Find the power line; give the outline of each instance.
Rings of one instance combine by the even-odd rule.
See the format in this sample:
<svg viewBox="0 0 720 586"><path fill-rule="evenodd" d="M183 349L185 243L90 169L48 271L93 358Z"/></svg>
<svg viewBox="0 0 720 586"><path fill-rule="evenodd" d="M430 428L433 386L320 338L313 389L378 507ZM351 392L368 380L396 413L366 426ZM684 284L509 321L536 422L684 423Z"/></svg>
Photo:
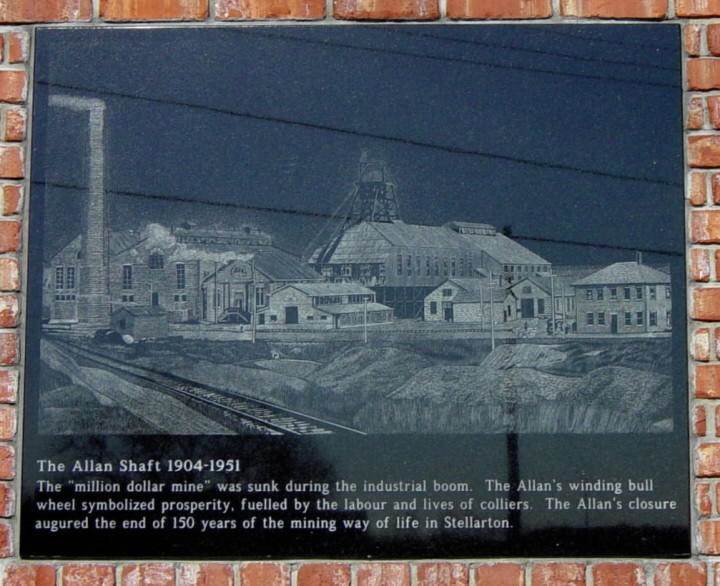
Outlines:
<svg viewBox="0 0 720 586"><path fill-rule="evenodd" d="M164 201L187 203L238 209L245 211L297 215L318 219L344 221L331 213L292 208L284 208L252 205L235 202L197 199L186 197L180 197L136 191L120 190L105 190L106 193L114 195ZM510 237L514 240L524 240L566 245L579 246L629 251L636 251L674 256L682 256L681 252L669 250L654 249L569 240L565 240L513 233ZM88 191L88 187L83 185L59 182L32 180L32 185L79 191Z"/></svg>
<svg viewBox="0 0 720 586"><path fill-rule="evenodd" d="M670 67L647 63L642 63L634 61L613 60L609 59L589 57L560 52L550 51L526 47L519 47L514 45L491 43L485 41L481 41L448 37L426 33L401 30L394 31L392 32L408 36L429 38L463 44L523 52L556 57L562 57L585 62L594 63L603 63L611 65L619 65L662 70L667 71L680 71L680 67Z"/></svg>
<svg viewBox="0 0 720 586"><path fill-rule="evenodd" d="M679 83L652 82L608 76L573 73L541 68L534 68L516 65L505 65L483 61L457 57L452 58L393 49L369 47L349 44L326 40L315 40L283 34L231 29L226 29L230 32L239 33L243 35L285 40L313 45L350 49L374 53L390 54L407 57L425 59L435 61L467 64L502 70L515 70L522 71L527 73L576 78L644 86L676 89L681 87Z"/></svg>
<svg viewBox="0 0 720 586"><path fill-rule="evenodd" d="M583 168L570 165L533 160L484 151L434 143L399 136L385 135L280 117L248 112L242 112L223 108L166 99L149 97L108 90L37 80L37 84L70 90L87 92L143 101L197 109L264 122L275 123L301 128L330 132L343 135L374 139L411 146L436 150L457 155L473 156L486 159L514 163L538 168L572 172L592 176L605 177L624 181L641 182L665 186L682 187L683 183L668 180Z"/></svg>

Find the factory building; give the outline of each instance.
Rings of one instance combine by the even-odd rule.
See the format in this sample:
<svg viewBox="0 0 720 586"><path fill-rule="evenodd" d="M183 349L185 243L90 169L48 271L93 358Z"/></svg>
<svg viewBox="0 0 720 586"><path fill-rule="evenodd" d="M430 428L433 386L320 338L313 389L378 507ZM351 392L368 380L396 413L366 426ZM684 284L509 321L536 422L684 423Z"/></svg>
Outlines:
<svg viewBox="0 0 720 586"><path fill-rule="evenodd" d="M634 262L621 262L613 264L595 272L573 283L575 293L577 312L577 333L598 334L634 334L669 331L671 327L671 283L669 274L644 264L639 260Z"/></svg>
<svg viewBox="0 0 720 586"><path fill-rule="evenodd" d="M335 281L356 281L374 289L378 301L393 308L397 317L410 318L424 317L426 297L448 279L476 277L478 269L509 282L522 276L550 274L550 263L521 245L498 232L491 225L462 222L452 222L442 226L414 225L395 220L383 222L362 221L349 227L327 246L316 250L309 260L310 264L327 279Z"/></svg>
<svg viewBox="0 0 720 586"><path fill-rule="evenodd" d="M163 310L170 322L215 321L232 306L246 313L252 290L253 274L257 285L255 292L262 304L273 289L292 281L319 280L320 276L298 258L273 246L270 236L248 226L239 230L198 229L191 225L169 228L151 223L142 230L108 233L107 238L104 282L94 287L107 295L107 326L111 321L111 316L121 308L149 307ZM83 262L83 236L77 236L54 255L46 265L44 279L43 312L50 324L100 327L104 324L99 314L90 319L86 318L80 300L85 270Z"/></svg>
<svg viewBox="0 0 720 586"><path fill-rule="evenodd" d="M489 279L455 277L447 280L425 297L424 312L424 320L430 322L444 321L446 322L490 324L491 314L495 323L503 322L503 302L505 298L505 293L502 287Z"/></svg>
<svg viewBox="0 0 720 586"><path fill-rule="evenodd" d="M258 310L258 326L300 326L326 328L339 328L392 322L393 313L391 308L376 302L375 292L357 283L347 283L297 283L287 285L276 290L270 297L266 307Z"/></svg>
<svg viewBox="0 0 720 586"><path fill-rule="evenodd" d="M555 319L567 323L574 322L576 314L575 307L575 291L571 284L571 279L564 277L552 277L530 276L513 283L507 287L505 303L504 316L506 321L511 321L519 319L548 319L552 318L553 302L555 307Z"/></svg>

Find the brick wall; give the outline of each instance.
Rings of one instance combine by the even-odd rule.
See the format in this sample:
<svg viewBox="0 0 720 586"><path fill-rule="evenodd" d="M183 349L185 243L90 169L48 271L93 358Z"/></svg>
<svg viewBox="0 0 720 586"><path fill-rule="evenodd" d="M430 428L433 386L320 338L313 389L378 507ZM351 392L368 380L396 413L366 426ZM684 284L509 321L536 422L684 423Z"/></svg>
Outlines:
<svg viewBox="0 0 720 586"><path fill-rule="evenodd" d="M621 585L690 586L720 583L720 0L0 0L0 219L0 581L8 586L29 585L195 584L260 586L294 584L298 586L335 585L544 585ZM527 19L569 23L598 19L666 21L683 23L686 77L687 193L689 213L690 345L693 434L695 558L688 561L603 560L540 560L392 563L167 563L27 563L17 560L16 500L17 402L21 359L18 328L23 304L21 288L22 228L27 165L26 138L29 44L34 23L187 21L192 22L245 21L256 19L323 20L326 26L341 21L439 21L480 20L485 22Z"/></svg>

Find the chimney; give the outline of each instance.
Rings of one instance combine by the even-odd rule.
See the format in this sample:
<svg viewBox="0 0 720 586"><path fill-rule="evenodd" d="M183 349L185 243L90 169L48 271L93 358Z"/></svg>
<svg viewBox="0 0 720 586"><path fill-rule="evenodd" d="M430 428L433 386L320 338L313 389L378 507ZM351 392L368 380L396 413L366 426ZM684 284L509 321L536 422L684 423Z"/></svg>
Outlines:
<svg viewBox="0 0 720 586"><path fill-rule="evenodd" d="M642 256L642 252L640 251L636 251L636 261L638 265L642 265L642 260L643 262Z"/></svg>

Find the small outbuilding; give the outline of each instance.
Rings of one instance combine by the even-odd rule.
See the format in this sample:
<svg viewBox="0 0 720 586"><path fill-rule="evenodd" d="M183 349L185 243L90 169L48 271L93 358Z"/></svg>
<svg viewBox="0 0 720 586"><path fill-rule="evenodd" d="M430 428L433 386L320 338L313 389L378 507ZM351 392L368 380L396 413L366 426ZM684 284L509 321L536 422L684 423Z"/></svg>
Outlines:
<svg viewBox="0 0 720 586"><path fill-rule="evenodd" d="M122 335L130 335L136 340L152 338L160 338L169 336L169 320L167 312L163 309L157 306L125 306L113 312L111 320L111 324L113 329Z"/></svg>
<svg viewBox="0 0 720 586"><path fill-rule="evenodd" d="M425 297L424 318L428 322L439 321L466 323L480 323L486 321L489 325L491 314L496 324L503 320L503 301L505 297L504 289L496 283L487 278L453 278L445 281Z"/></svg>

